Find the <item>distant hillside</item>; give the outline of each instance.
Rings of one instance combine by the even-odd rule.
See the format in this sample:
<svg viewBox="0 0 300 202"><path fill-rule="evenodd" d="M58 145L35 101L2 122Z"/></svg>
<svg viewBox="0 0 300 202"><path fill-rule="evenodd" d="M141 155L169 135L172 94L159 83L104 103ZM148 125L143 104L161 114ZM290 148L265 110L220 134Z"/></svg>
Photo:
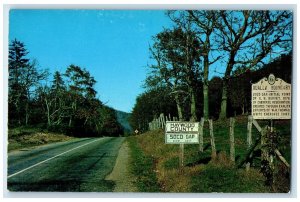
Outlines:
<svg viewBox="0 0 300 202"><path fill-rule="evenodd" d="M124 127L124 132L126 132L131 133L132 131L132 129L128 121L128 119L130 115L131 114L126 112L115 110L116 112L118 122Z"/></svg>

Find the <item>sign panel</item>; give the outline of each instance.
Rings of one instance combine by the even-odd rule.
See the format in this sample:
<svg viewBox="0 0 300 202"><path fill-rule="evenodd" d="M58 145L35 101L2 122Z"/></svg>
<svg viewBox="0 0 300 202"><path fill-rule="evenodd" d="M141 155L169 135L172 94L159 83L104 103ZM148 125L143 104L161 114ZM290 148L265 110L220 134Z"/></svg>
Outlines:
<svg viewBox="0 0 300 202"><path fill-rule="evenodd" d="M199 122L186 122L172 121L168 121L166 122L165 133L165 143L168 144L195 144L199 143L198 133L199 131Z"/></svg>
<svg viewBox="0 0 300 202"><path fill-rule="evenodd" d="M176 133L175 133L166 133L165 136L165 143L168 144L198 144L199 142L199 138L198 134L195 133L195 134Z"/></svg>
<svg viewBox="0 0 300 202"><path fill-rule="evenodd" d="M268 78L264 78L256 83L252 84L252 115L254 119L291 119L291 84L287 83L281 79L276 77L271 73Z"/></svg>

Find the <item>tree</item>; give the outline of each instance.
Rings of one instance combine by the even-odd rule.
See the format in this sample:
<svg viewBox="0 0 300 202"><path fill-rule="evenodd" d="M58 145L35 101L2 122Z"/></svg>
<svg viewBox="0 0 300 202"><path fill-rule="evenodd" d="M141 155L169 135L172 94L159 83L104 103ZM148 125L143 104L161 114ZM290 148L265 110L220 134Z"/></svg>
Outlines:
<svg viewBox="0 0 300 202"><path fill-rule="evenodd" d="M102 132L101 130L102 135L120 136L120 135L124 134L124 132L123 128L117 120L116 111L110 107L104 106L100 108L100 112L102 128Z"/></svg>
<svg viewBox="0 0 300 202"><path fill-rule="evenodd" d="M200 73L199 72L199 53L197 47L198 40L191 31L184 31L182 28L178 27L171 30L165 30L154 37L154 43L150 50L152 57L156 62L158 64L149 66L152 71L151 71L146 80L146 86L150 88L162 87L164 86L170 89L174 97L177 106L178 116L181 121L184 117L183 112L183 105L187 98L190 98L191 115L192 119L196 119L196 103L195 86L198 81Z"/></svg>
<svg viewBox="0 0 300 202"><path fill-rule="evenodd" d="M218 13L214 11L204 10L200 11L192 10L187 11L169 11L168 14L171 19L180 27L186 27L186 24L190 24L187 29L192 29L199 42L199 47L194 47L199 50L199 55L203 60L202 64L203 68L203 92L202 90L203 98L203 115L205 119L208 119L209 113L208 85L209 69L210 66L220 59L221 56L214 57L214 53L218 48L213 46L217 45L212 43L212 38L217 21L218 17Z"/></svg>
<svg viewBox="0 0 300 202"><path fill-rule="evenodd" d="M225 118L227 110L227 102L229 81L232 71L237 67L242 67L245 69L257 68L260 63L264 63L264 59L267 59L268 54L279 54L291 51L292 27L292 13L289 11L263 11L245 10L243 11L220 11L220 16L216 34L217 36L216 41L227 55L224 58L226 65L225 73L223 78L222 99L220 118Z"/></svg>
<svg viewBox="0 0 300 202"><path fill-rule="evenodd" d="M209 118L213 118L217 119L219 118L221 101L221 97L222 91L221 92L222 86L222 79L219 77L214 76L209 82L209 94L208 92L209 98Z"/></svg>
<svg viewBox="0 0 300 202"><path fill-rule="evenodd" d="M21 77L29 65L29 59L26 58L28 52L25 47L24 43L21 42L16 39L14 39L9 46L9 67L8 65L9 73L9 89L8 93L9 113L10 121L12 121L16 118L19 125L21 124L22 120L23 108L24 110L23 104L26 99L26 90Z"/></svg>
<svg viewBox="0 0 300 202"><path fill-rule="evenodd" d="M54 75L49 95L52 99L54 103L54 108L52 114L51 112L51 116L48 112L48 124L49 126L52 125L50 118L54 119L53 120L53 124L56 125L60 125L64 116L66 116L64 114L66 110L66 103L64 98L67 93L66 92L66 88L65 83L63 79L61 74L57 71L54 74Z"/></svg>
<svg viewBox="0 0 300 202"><path fill-rule="evenodd" d="M51 86L50 87L46 85L42 86L38 89L38 98L45 106L44 111L46 115L47 119L47 124L48 128L57 127L62 127L62 122L64 118L68 116L69 115L66 115L68 109L66 97L67 93L67 90L63 79L61 74L57 71L54 74Z"/></svg>
<svg viewBox="0 0 300 202"><path fill-rule="evenodd" d="M38 70L37 67L37 60L33 60L27 67L21 77L24 88L26 91L25 110L25 125L28 125L29 121L29 117L31 112L31 106L30 106L33 101L34 97L36 96L36 92L40 84L40 81L45 79L46 78L48 74L47 70Z"/></svg>
<svg viewBox="0 0 300 202"><path fill-rule="evenodd" d="M170 114L171 117L177 116L177 109L176 104L169 88L165 87L161 87L159 88L154 88L143 93L136 98L136 102L133 108L129 121L131 126L133 130L137 129L142 132L148 130L148 123L152 121L153 119L158 117L163 112L166 116Z"/></svg>
<svg viewBox="0 0 300 202"><path fill-rule="evenodd" d="M229 81L229 88L230 90L228 94L228 97L230 101L231 106L234 110L234 111L233 115L236 116L239 109L241 110L243 115L245 114L247 105L248 105L248 100L251 100L251 96L250 94L251 90L250 83L250 75L248 74L243 74L232 77Z"/></svg>
<svg viewBox="0 0 300 202"><path fill-rule="evenodd" d="M79 113L78 109L79 105L83 106L84 103L86 109L87 104L94 99L96 95L96 91L93 88L96 82L93 77L91 77L89 72L84 69L81 69L79 66L71 65L67 68L65 75L67 77L69 85L68 86L68 92L67 97L70 104L70 111L68 112L69 116L69 128L70 126L71 128L73 119L77 117L78 118L83 118L85 119L84 123L86 124L91 114L86 111L82 108Z"/></svg>
<svg viewBox="0 0 300 202"><path fill-rule="evenodd" d="M28 59L26 57L28 53L23 43L15 39L10 45L9 50L9 113L11 121L17 119L19 126L24 122L27 126L29 123L29 119L31 111L31 105L36 95L36 91L40 81L47 77L47 71L42 71L37 69L37 61L35 60L31 61Z"/></svg>

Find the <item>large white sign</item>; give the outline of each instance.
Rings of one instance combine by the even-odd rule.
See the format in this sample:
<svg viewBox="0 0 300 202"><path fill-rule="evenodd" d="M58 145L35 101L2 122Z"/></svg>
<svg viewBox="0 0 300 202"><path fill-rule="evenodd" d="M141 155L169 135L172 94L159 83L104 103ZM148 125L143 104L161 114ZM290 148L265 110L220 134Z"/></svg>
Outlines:
<svg viewBox="0 0 300 202"><path fill-rule="evenodd" d="M172 121L168 121L166 122L165 133L165 143L168 144L198 144L199 142L198 134L199 130L199 122L186 122Z"/></svg>
<svg viewBox="0 0 300 202"><path fill-rule="evenodd" d="M287 83L281 79L276 77L271 73L268 78L264 78L256 83L252 84L252 115L254 119L291 119L291 84Z"/></svg>

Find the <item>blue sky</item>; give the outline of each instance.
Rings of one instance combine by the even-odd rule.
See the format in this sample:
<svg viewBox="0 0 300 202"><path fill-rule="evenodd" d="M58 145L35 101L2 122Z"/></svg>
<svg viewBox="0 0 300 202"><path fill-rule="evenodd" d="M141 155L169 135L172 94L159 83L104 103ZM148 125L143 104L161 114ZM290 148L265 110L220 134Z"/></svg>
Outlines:
<svg viewBox="0 0 300 202"><path fill-rule="evenodd" d="M87 69L97 81L95 88L101 101L116 109L128 112L132 110L137 95L143 92L142 84L147 72L146 65L150 61L148 48L151 41L151 37L163 30L163 27L171 27L171 22L162 10L118 10L28 10L10 10L9 29L9 41L17 39L25 44L29 52L28 57L37 60L41 69L49 69L51 74L57 70L63 73L70 64L74 64Z"/></svg>

